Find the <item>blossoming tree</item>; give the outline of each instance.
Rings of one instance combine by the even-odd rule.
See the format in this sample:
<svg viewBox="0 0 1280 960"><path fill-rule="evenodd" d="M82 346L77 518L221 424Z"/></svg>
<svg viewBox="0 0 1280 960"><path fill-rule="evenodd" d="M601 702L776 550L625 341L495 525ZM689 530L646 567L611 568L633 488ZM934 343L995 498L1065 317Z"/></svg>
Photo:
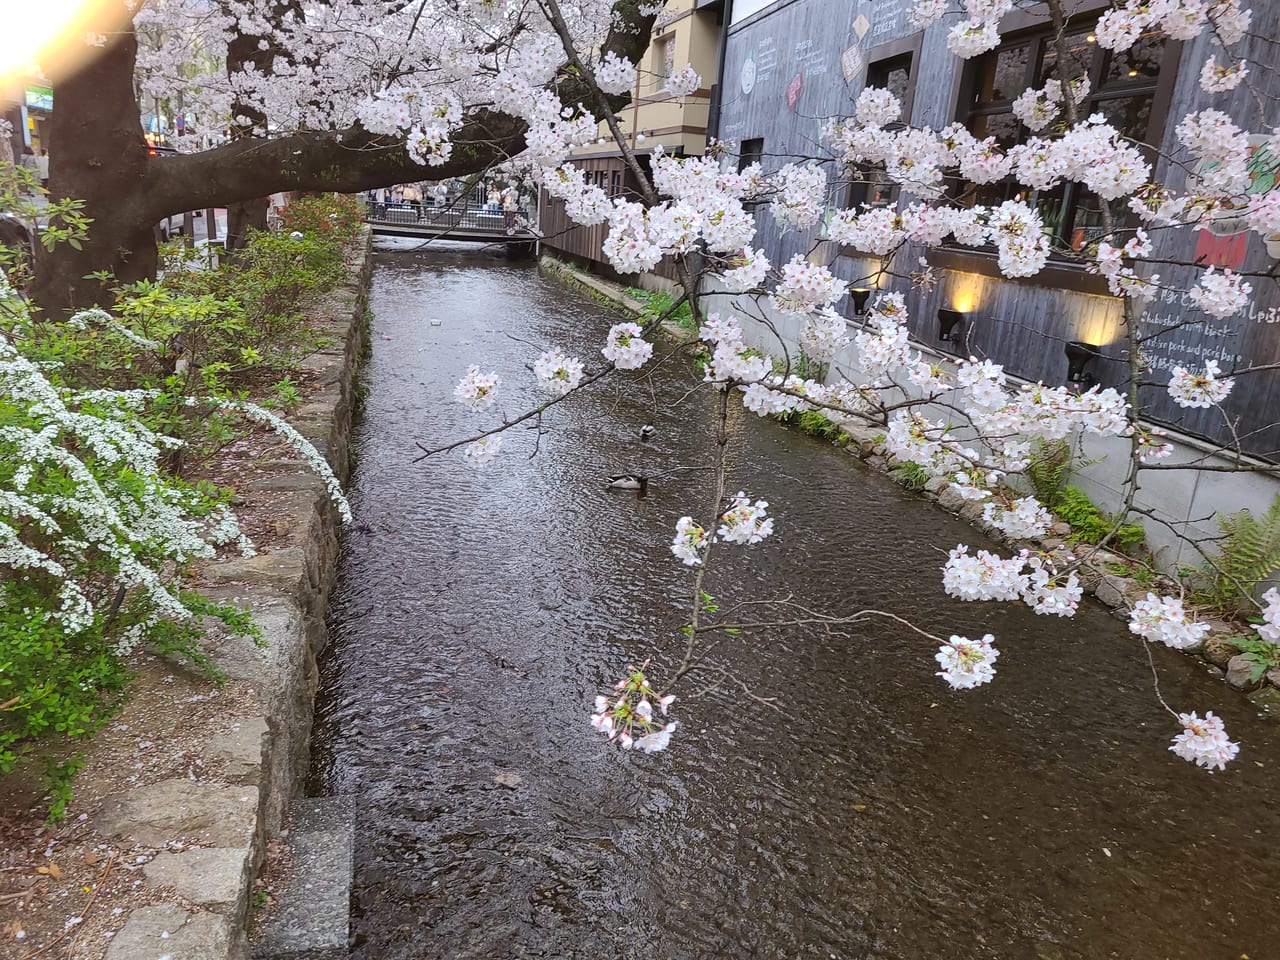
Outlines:
<svg viewBox="0 0 1280 960"><path fill-rule="evenodd" d="M1152 231L1194 231L1230 215L1264 237L1280 231L1280 191L1249 193L1250 145L1242 125L1214 108L1192 112L1176 126L1182 154L1169 162L1195 170L1182 186L1158 182L1148 149L1127 140L1103 115L1084 115L1088 78L1061 74L1018 96L1013 113L1033 135L1009 150L954 123L940 130L903 125L900 102L887 90L869 88L825 127L826 156L793 159L772 172L755 163L737 171L722 163L723 143L701 158L654 157L647 173L618 129L615 98L631 88L659 3L550 0L293 5L247 0L198 7L158 1L133 12L133 23L165 17L172 39L140 60L125 8L87 40L104 48L86 69L55 78L61 105L54 132L54 190L86 199L86 212L109 224L78 256L44 263L37 292L49 309L95 294L76 278L105 267L130 274L149 269L150 224L166 213L293 188L350 190L425 175L446 179L518 154L578 224L609 224L603 251L618 272L638 273L672 257L707 350L704 387L718 392L714 500L675 520L671 553L693 571L690 610L678 654L662 660L662 681L633 666L596 704L592 725L625 748L664 750L678 726L666 717L676 683L699 671L730 681L706 655L714 643L788 622L846 626L882 617L935 644L941 680L965 690L992 682L999 653L995 637L936 636L888 611L821 614L779 600L776 618L727 620L702 590L707 565L787 529L785 505L771 505L728 483L726 412L734 401L761 415L814 409L843 424L870 424L884 431L886 449L984 507L985 520L1016 541L1042 536L1053 519L1043 503L1007 492L1001 480L1028 467L1032 442L1082 433L1129 440L1125 511L1132 509L1144 469L1160 468L1173 450L1143 419L1138 387L1150 382L1137 322L1145 303L1162 288ZM975 357L944 368L913 349L905 323L910 305L901 291L878 294L853 339L835 307L849 288L816 255L826 239L873 257L880 275L929 284L928 250L944 243L993 249L1004 277L1035 277L1054 255L1084 259L1123 302L1130 369L1125 390L1016 384L999 364ZM1099 45L1121 51L1152 32L1183 40L1211 32L1222 48L1199 77L1208 94L1254 83L1260 103L1274 103L1274 71L1232 53L1250 38L1251 14L1242 0L1118 0L1095 26ZM944 588L957 600L1024 603L1043 616L1072 617L1083 595L1075 557L1027 547L1007 557L958 545L942 570ZM573 358L552 346L530 362L548 402L422 456L457 450L477 468L500 467L502 434L607 377L624 377L652 362L654 324L616 324L596 358ZM216 150L154 162L141 149L132 84L135 65L145 91L179 85L209 95L204 114L239 124L245 136ZM1061 0L919 0L911 15L920 28L948 22L947 45L964 59L998 47L1001 20L1016 8L1042 10L1056 30L1060 65L1068 17ZM738 297L736 310L767 324L778 315L799 321L805 353L823 363L856 346L856 368L822 383L748 349L739 315L702 310L710 289ZM1102 200L1102 236L1081 250L1057 248L1029 194L1065 183L1080 184ZM593 138L605 123L642 187L640 200L609 196L570 162L570 149ZM1131 630L1144 641L1189 647L1205 633L1178 597L1152 594L1132 608ZM1178 731L1170 750L1202 767L1222 768L1237 752L1217 717L1168 708ZM1230 317L1243 307L1253 277L1194 265L1200 274L1187 296L1206 317ZM242 55L229 76L191 75L174 49L197 33L212 47L253 36L269 60ZM1177 368L1164 388L1186 407L1218 406L1241 374L1207 362L1201 369ZM748 204L764 205L787 228L813 237L812 255L776 265L756 245L756 220ZM870 168L902 187L896 207L837 208L841 182ZM501 377L476 364L457 385L455 397L482 415L496 407ZM1013 180L1023 193L996 205L982 206L956 185ZM1263 641L1280 638L1280 599L1268 592L1259 608ZM668 89L678 97L701 85L689 68L672 72Z"/></svg>
<svg viewBox="0 0 1280 960"><path fill-rule="evenodd" d="M43 56L40 65L58 94L58 110L52 115L50 187L55 197L78 198L95 225L78 248L64 246L39 257L33 295L42 308L55 314L108 302L107 272L122 283L147 278L156 270L154 225L169 214L253 200L281 190L355 191L415 179L464 177L523 152L556 163L595 126L595 118L581 106L588 93L579 74L567 69L556 37L536 5L521 3L376 0L305 5L271 0L103 0L86 6L83 34ZM581 0L561 18L576 43L628 63L638 60L648 43L655 5L629 0ZM235 137L211 149L160 157L149 155L139 118L143 101L179 103L204 133L232 132ZM614 109L625 100L610 96Z"/></svg>

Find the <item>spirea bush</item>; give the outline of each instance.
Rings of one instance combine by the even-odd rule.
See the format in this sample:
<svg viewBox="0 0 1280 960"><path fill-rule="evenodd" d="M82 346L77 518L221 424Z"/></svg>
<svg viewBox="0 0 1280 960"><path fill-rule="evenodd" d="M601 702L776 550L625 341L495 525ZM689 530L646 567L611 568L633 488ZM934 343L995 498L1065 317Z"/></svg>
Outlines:
<svg viewBox="0 0 1280 960"><path fill-rule="evenodd" d="M181 442L147 428L138 413L148 397L141 391L72 390L54 385L42 367L21 355L11 343L0 339L0 774L14 770L44 736L83 738L100 728L118 705L127 676L127 655L142 640L187 658L215 677L216 670L198 644L206 618L239 635L255 632L246 615L232 607L215 604L181 587L183 574L192 560L214 556L219 547L231 545L252 553L222 492L189 484L165 473L163 455Z"/></svg>
<svg viewBox="0 0 1280 960"><path fill-rule="evenodd" d="M301 235L279 229L252 234L247 247L221 269L191 269L191 261L173 256L162 279L119 288L113 311L92 308L59 323L34 315L21 294L0 280L0 776L42 751L41 741L86 738L102 727L121 704L129 675L129 655L140 643L187 660L216 681L222 677L199 641L210 629L258 637L248 613L213 602L182 585L192 562L213 557L222 547L253 553L227 503L232 491L181 479L182 469L228 442L245 421L265 425L285 439L325 481L344 521L351 516L337 480L317 450L275 414L246 399L319 343L306 318L309 304L343 279L345 248L359 231L358 211L352 203L319 198L302 202L297 218L310 224ZM46 761L52 818L63 815L77 759Z"/></svg>

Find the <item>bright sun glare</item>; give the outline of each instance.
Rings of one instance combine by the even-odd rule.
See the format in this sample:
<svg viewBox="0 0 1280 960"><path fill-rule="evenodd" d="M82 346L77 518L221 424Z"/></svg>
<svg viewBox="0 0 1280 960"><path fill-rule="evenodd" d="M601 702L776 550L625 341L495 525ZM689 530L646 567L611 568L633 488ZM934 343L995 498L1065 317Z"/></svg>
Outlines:
<svg viewBox="0 0 1280 960"><path fill-rule="evenodd" d="M25 0L0 0L0 18L4 23L4 29L0 31L0 78L6 85L16 79L21 80L33 74L35 65L45 60L48 56L66 51L87 56L91 49L85 43L86 26L93 8L105 0L43 0L39 3L30 3Z"/></svg>

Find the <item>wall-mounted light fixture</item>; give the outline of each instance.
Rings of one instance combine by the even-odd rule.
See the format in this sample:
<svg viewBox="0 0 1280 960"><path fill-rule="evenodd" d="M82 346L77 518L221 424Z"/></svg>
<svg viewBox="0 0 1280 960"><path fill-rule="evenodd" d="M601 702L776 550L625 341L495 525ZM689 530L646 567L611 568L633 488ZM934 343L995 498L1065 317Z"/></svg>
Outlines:
<svg viewBox="0 0 1280 960"><path fill-rule="evenodd" d="M855 314L859 316L865 316L867 309L867 304L870 296L873 291L868 288L852 288L851 293Z"/></svg>
<svg viewBox="0 0 1280 960"><path fill-rule="evenodd" d="M1100 356L1098 346L1081 341L1070 341L1065 344L1064 351L1068 361L1067 383L1086 391L1099 383L1096 377L1086 369L1092 360Z"/></svg>
<svg viewBox="0 0 1280 960"><path fill-rule="evenodd" d="M954 344L959 344L963 337L968 314L964 311L954 309L940 308L937 313L939 324L939 341Z"/></svg>

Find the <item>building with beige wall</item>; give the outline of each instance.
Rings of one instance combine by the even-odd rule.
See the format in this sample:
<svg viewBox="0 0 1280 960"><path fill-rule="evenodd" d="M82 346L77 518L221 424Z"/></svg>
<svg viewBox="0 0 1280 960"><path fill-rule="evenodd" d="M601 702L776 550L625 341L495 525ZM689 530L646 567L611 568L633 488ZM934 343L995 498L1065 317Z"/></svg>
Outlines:
<svg viewBox="0 0 1280 960"><path fill-rule="evenodd" d="M729 14L730 0L669 0L654 26L651 44L637 68L638 76L631 103L617 115L619 126L646 171L653 151L659 147L667 153L686 156L702 154L706 146L719 66L720 38ZM600 252L608 227L578 227L566 219L563 203L543 195L540 205L540 225L551 252L602 272L610 272ZM598 142L575 151L572 162L611 196L639 199L638 185L604 123L600 124ZM690 63L702 79L700 88L688 96L675 97L665 89L668 76Z"/></svg>

